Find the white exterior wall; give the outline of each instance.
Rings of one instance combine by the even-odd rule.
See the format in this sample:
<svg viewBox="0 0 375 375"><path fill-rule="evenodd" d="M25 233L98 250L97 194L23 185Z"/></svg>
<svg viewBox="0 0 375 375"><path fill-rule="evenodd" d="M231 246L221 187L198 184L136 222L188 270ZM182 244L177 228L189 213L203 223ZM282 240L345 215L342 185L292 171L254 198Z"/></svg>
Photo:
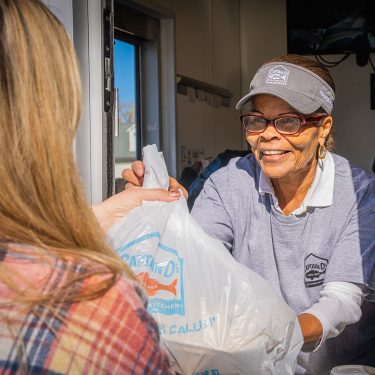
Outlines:
<svg viewBox="0 0 375 375"><path fill-rule="evenodd" d="M102 131L102 118L103 114L102 103L102 93L103 89L102 82L102 31L101 27L102 17L102 7L101 0L42 0L65 26L75 44L79 61L82 89L82 107L80 124L73 145L78 167L87 198L89 203L96 204L102 201L106 190L102 170L103 166L102 155L102 146L103 142Z"/></svg>

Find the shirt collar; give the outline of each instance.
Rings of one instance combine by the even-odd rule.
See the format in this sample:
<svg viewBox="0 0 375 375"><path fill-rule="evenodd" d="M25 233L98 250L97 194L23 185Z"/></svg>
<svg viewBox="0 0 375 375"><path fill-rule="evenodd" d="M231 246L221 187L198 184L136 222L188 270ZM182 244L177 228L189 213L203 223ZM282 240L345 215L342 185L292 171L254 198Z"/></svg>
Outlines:
<svg viewBox="0 0 375 375"><path fill-rule="evenodd" d="M328 152L326 156L323 160L318 159L318 164L315 176L312 184L305 198L300 207L293 211L290 215L300 215L306 212L307 208L312 207L327 207L332 205L333 199L334 178L335 170L334 161L332 155ZM275 208L281 212L275 192L270 178L264 174L264 173L260 168L259 185L258 192L263 195L267 193L271 194Z"/></svg>

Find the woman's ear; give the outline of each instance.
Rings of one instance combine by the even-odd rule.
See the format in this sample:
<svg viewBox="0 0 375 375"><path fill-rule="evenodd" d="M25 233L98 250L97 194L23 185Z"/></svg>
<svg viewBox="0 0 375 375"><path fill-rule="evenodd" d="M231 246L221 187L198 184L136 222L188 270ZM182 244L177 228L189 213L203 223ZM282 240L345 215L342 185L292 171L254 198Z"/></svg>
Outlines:
<svg viewBox="0 0 375 375"><path fill-rule="evenodd" d="M328 116L323 119L319 128L319 144L324 145L325 142L330 132L333 125L333 120L332 116Z"/></svg>

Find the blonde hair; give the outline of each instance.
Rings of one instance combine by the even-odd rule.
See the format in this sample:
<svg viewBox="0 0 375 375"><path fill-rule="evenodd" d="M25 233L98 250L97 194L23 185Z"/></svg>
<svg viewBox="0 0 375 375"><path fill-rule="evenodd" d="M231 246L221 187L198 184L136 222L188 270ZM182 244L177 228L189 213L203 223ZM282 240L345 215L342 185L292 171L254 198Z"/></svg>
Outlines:
<svg viewBox="0 0 375 375"><path fill-rule="evenodd" d="M107 244L96 220L87 203L81 186L72 151L72 145L80 114L80 81L74 48L63 26L51 12L39 0L0 0L0 107L2 111L0 118L0 174L1 178L0 199L0 237L3 243L10 242L26 244L45 249L62 258L69 257L89 259L95 264L101 264L109 276L104 280L79 293L75 287L69 294L69 286L86 276L72 273L62 288L65 301L74 301L96 297L105 293L116 281L119 274L125 273L131 278L135 278L130 270ZM58 298L56 294L46 295L36 294L27 303L36 304ZM0 272L0 280L17 292L15 283L10 274L5 275L2 268ZM20 300L27 298L19 291Z"/></svg>

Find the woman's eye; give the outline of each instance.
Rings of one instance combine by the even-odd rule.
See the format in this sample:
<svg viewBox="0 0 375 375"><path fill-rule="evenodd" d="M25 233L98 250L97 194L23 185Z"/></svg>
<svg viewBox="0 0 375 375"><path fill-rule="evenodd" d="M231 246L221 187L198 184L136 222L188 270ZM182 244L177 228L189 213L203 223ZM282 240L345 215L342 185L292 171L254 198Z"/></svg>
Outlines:
<svg viewBox="0 0 375 375"><path fill-rule="evenodd" d="M281 123L287 124L292 123L296 123L300 122L300 119L298 118L290 117L286 117L284 118L280 118L278 121Z"/></svg>
<svg viewBox="0 0 375 375"><path fill-rule="evenodd" d="M251 120L256 123L260 123L263 124L266 120L264 118L260 117L255 117Z"/></svg>

